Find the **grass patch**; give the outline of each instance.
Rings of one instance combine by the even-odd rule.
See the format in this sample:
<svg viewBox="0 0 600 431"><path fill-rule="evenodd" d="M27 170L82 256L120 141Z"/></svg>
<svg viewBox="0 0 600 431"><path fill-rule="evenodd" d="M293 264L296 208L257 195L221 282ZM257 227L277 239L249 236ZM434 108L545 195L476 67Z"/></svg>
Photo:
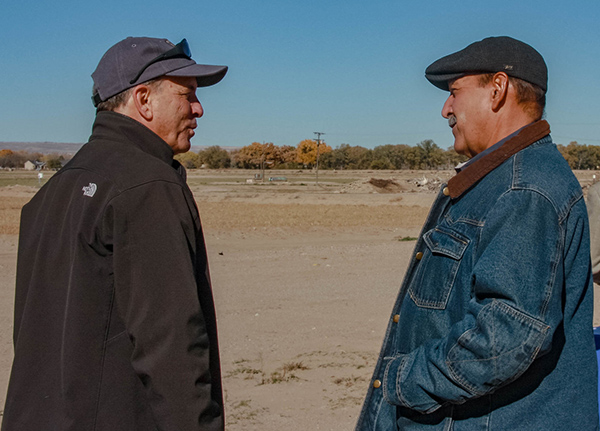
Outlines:
<svg viewBox="0 0 600 431"><path fill-rule="evenodd" d="M239 367L229 372L225 377L233 377L239 375L246 375L245 379L249 379L253 378L253 376L262 374L264 373L260 370L249 367Z"/></svg>
<svg viewBox="0 0 600 431"><path fill-rule="evenodd" d="M16 170L12 171L6 170L0 170L0 187L13 186L21 185L22 186L31 186L38 187L44 184L54 175L55 171L42 171L43 175L41 182L37 179L38 171L34 171Z"/></svg>
<svg viewBox="0 0 600 431"><path fill-rule="evenodd" d="M243 376L244 380L258 379L258 385L283 383L295 380L299 380L299 377L293 372L310 369L300 361L295 361L286 363L281 367L277 369L267 376L261 364L260 368L254 368L244 365L248 360L244 359L240 359L233 362L239 366L228 373L223 377L228 378L239 376Z"/></svg>
<svg viewBox="0 0 600 431"><path fill-rule="evenodd" d="M364 377L357 377L351 376L353 377L347 377L333 378L333 383L337 385L342 385L346 387L350 387L354 385L354 384L358 382L362 382L366 380Z"/></svg>
<svg viewBox="0 0 600 431"><path fill-rule="evenodd" d="M283 367L284 374L287 372L289 372L297 370L306 370L310 369L306 366L300 361L301 362L292 362L284 364Z"/></svg>
<svg viewBox="0 0 600 431"><path fill-rule="evenodd" d="M274 384L287 382L300 379L293 371L306 370L310 369L301 362L291 362L285 364L279 369L271 373L270 377L263 376L262 380L260 385L270 384Z"/></svg>
<svg viewBox="0 0 600 431"><path fill-rule="evenodd" d="M242 400L237 403L235 403L233 404L233 408L250 407L251 403L251 400L249 399L247 400Z"/></svg>
<svg viewBox="0 0 600 431"><path fill-rule="evenodd" d="M227 425L231 425L241 423L247 424L250 423L255 423L256 419L260 416L264 416L264 413L268 411L268 409L262 408L253 408L251 404L253 400L249 399L245 399L238 402L233 403L228 407L230 412L227 416Z"/></svg>

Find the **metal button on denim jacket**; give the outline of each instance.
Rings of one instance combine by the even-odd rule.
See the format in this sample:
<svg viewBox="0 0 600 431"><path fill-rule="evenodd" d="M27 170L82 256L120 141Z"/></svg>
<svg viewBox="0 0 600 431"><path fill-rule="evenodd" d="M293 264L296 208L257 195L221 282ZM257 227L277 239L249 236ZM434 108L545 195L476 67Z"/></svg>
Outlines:
<svg viewBox="0 0 600 431"><path fill-rule="evenodd" d="M597 369L592 330L592 294L589 255L588 221L581 188L550 138L546 136L512 155L459 195L445 194L443 186L432 208L415 248L415 252L391 315L383 346L372 380L382 381L379 387L370 386L356 430L538 430L569 429L593 430L598 428Z"/></svg>

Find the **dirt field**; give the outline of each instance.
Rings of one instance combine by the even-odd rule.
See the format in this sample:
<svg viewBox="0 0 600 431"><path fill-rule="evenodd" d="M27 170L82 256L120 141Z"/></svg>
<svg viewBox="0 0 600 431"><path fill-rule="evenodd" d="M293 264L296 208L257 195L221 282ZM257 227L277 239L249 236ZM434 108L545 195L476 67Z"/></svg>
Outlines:
<svg viewBox="0 0 600 431"><path fill-rule="evenodd" d="M258 171L229 171L190 171L188 181L198 203L205 231L219 324L226 404L227 429L232 431L319 430L345 430L353 429L380 346L391 308L422 224L441 182L451 177L453 173L445 171L368 171L320 172L317 186L314 173L299 171L266 171L267 181L247 183ZM36 173L0 172L0 333L0 408L3 404L12 358L12 314L19 210L38 189ZM577 172L583 187L590 184L596 171ZM286 181L268 181L269 177L286 177Z"/></svg>

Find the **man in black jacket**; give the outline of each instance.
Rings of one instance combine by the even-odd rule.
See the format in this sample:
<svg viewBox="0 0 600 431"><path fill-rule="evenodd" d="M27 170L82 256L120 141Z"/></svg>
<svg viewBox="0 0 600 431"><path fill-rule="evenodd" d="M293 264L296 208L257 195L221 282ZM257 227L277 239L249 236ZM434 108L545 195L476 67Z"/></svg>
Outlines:
<svg viewBox="0 0 600 431"><path fill-rule="evenodd" d="M26 430L222 430L224 426L223 405L216 322L204 242L198 211L185 179L185 171L172 155L189 150L197 119L204 113L195 93L197 87L217 84L227 72L227 67L195 64L185 39L175 46L166 39L128 38L109 48L93 74L93 100L98 110L90 140L67 165L40 190L22 211L17 270L14 336L15 355L1 430Z"/></svg>

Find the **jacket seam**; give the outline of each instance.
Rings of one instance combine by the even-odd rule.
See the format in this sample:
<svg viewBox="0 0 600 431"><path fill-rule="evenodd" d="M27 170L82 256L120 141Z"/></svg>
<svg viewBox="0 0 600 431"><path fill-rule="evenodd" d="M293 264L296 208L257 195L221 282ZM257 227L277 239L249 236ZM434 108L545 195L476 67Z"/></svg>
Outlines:
<svg viewBox="0 0 600 431"><path fill-rule="evenodd" d="M110 329L110 324L114 310L115 299L115 295L114 282L111 286L111 294L109 306L109 310L110 310L106 319L105 338L104 342L102 346L102 357L100 371L100 378L98 379L98 383L96 403L95 410L93 426L92 430L96 430L99 413L100 406L101 402L101 396L102 388L104 377L107 345L109 340L108 336ZM111 339L115 339L112 336Z"/></svg>
<svg viewBox="0 0 600 431"><path fill-rule="evenodd" d="M517 159L520 155L520 152L514 156L513 174L514 174L511 188L501 195L499 199L505 195L512 191L519 191L533 193L540 196L551 205L557 218L557 224L559 232L558 238L552 258L549 277L546 282L545 297L539 309L540 317L545 319L545 317L555 284L559 261L559 257L564 249L564 236L566 233L564 227L564 222L570 213L575 203L581 199L582 195L574 195L568 200L564 206L564 211L560 211L552 198L542 189L538 187L527 186L518 184L519 169L518 168L519 164Z"/></svg>
<svg viewBox="0 0 600 431"><path fill-rule="evenodd" d="M532 362L539 353L543 340L546 336L549 327L545 322L503 302L503 301L494 300L488 307L491 307L493 303L498 307L521 323L528 323L530 327L534 327L537 322L540 332L539 336L543 337L541 341L528 357ZM448 367L448 371L458 383L462 384L464 388L470 391L477 396L485 396L487 392L479 390L460 375L455 372L451 364L486 362L492 360L493 362L501 356L495 350L493 356L483 359L471 359L452 361L448 359L445 361ZM449 352L453 350L458 345L460 340L476 330L478 327L473 327L463 333L457 340L450 349ZM502 383L505 385L513 381L522 374L522 372ZM512 352L519 349L519 346L502 353L504 354ZM497 376L497 370L496 365L494 362L494 372ZM495 340L492 340L492 346L495 346ZM526 316L530 320L527 322ZM493 331L494 335L497 332Z"/></svg>
<svg viewBox="0 0 600 431"><path fill-rule="evenodd" d="M511 183L511 190L519 190L535 192L546 199L553 207L555 211L560 224L568 217L573 207L579 200L583 198L583 194L581 193L572 194L561 208L557 207L556 203L546 191L545 189L533 184L521 184L521 177L520 172L522 153L518 153L513 156L513 177Z"/></svg>

